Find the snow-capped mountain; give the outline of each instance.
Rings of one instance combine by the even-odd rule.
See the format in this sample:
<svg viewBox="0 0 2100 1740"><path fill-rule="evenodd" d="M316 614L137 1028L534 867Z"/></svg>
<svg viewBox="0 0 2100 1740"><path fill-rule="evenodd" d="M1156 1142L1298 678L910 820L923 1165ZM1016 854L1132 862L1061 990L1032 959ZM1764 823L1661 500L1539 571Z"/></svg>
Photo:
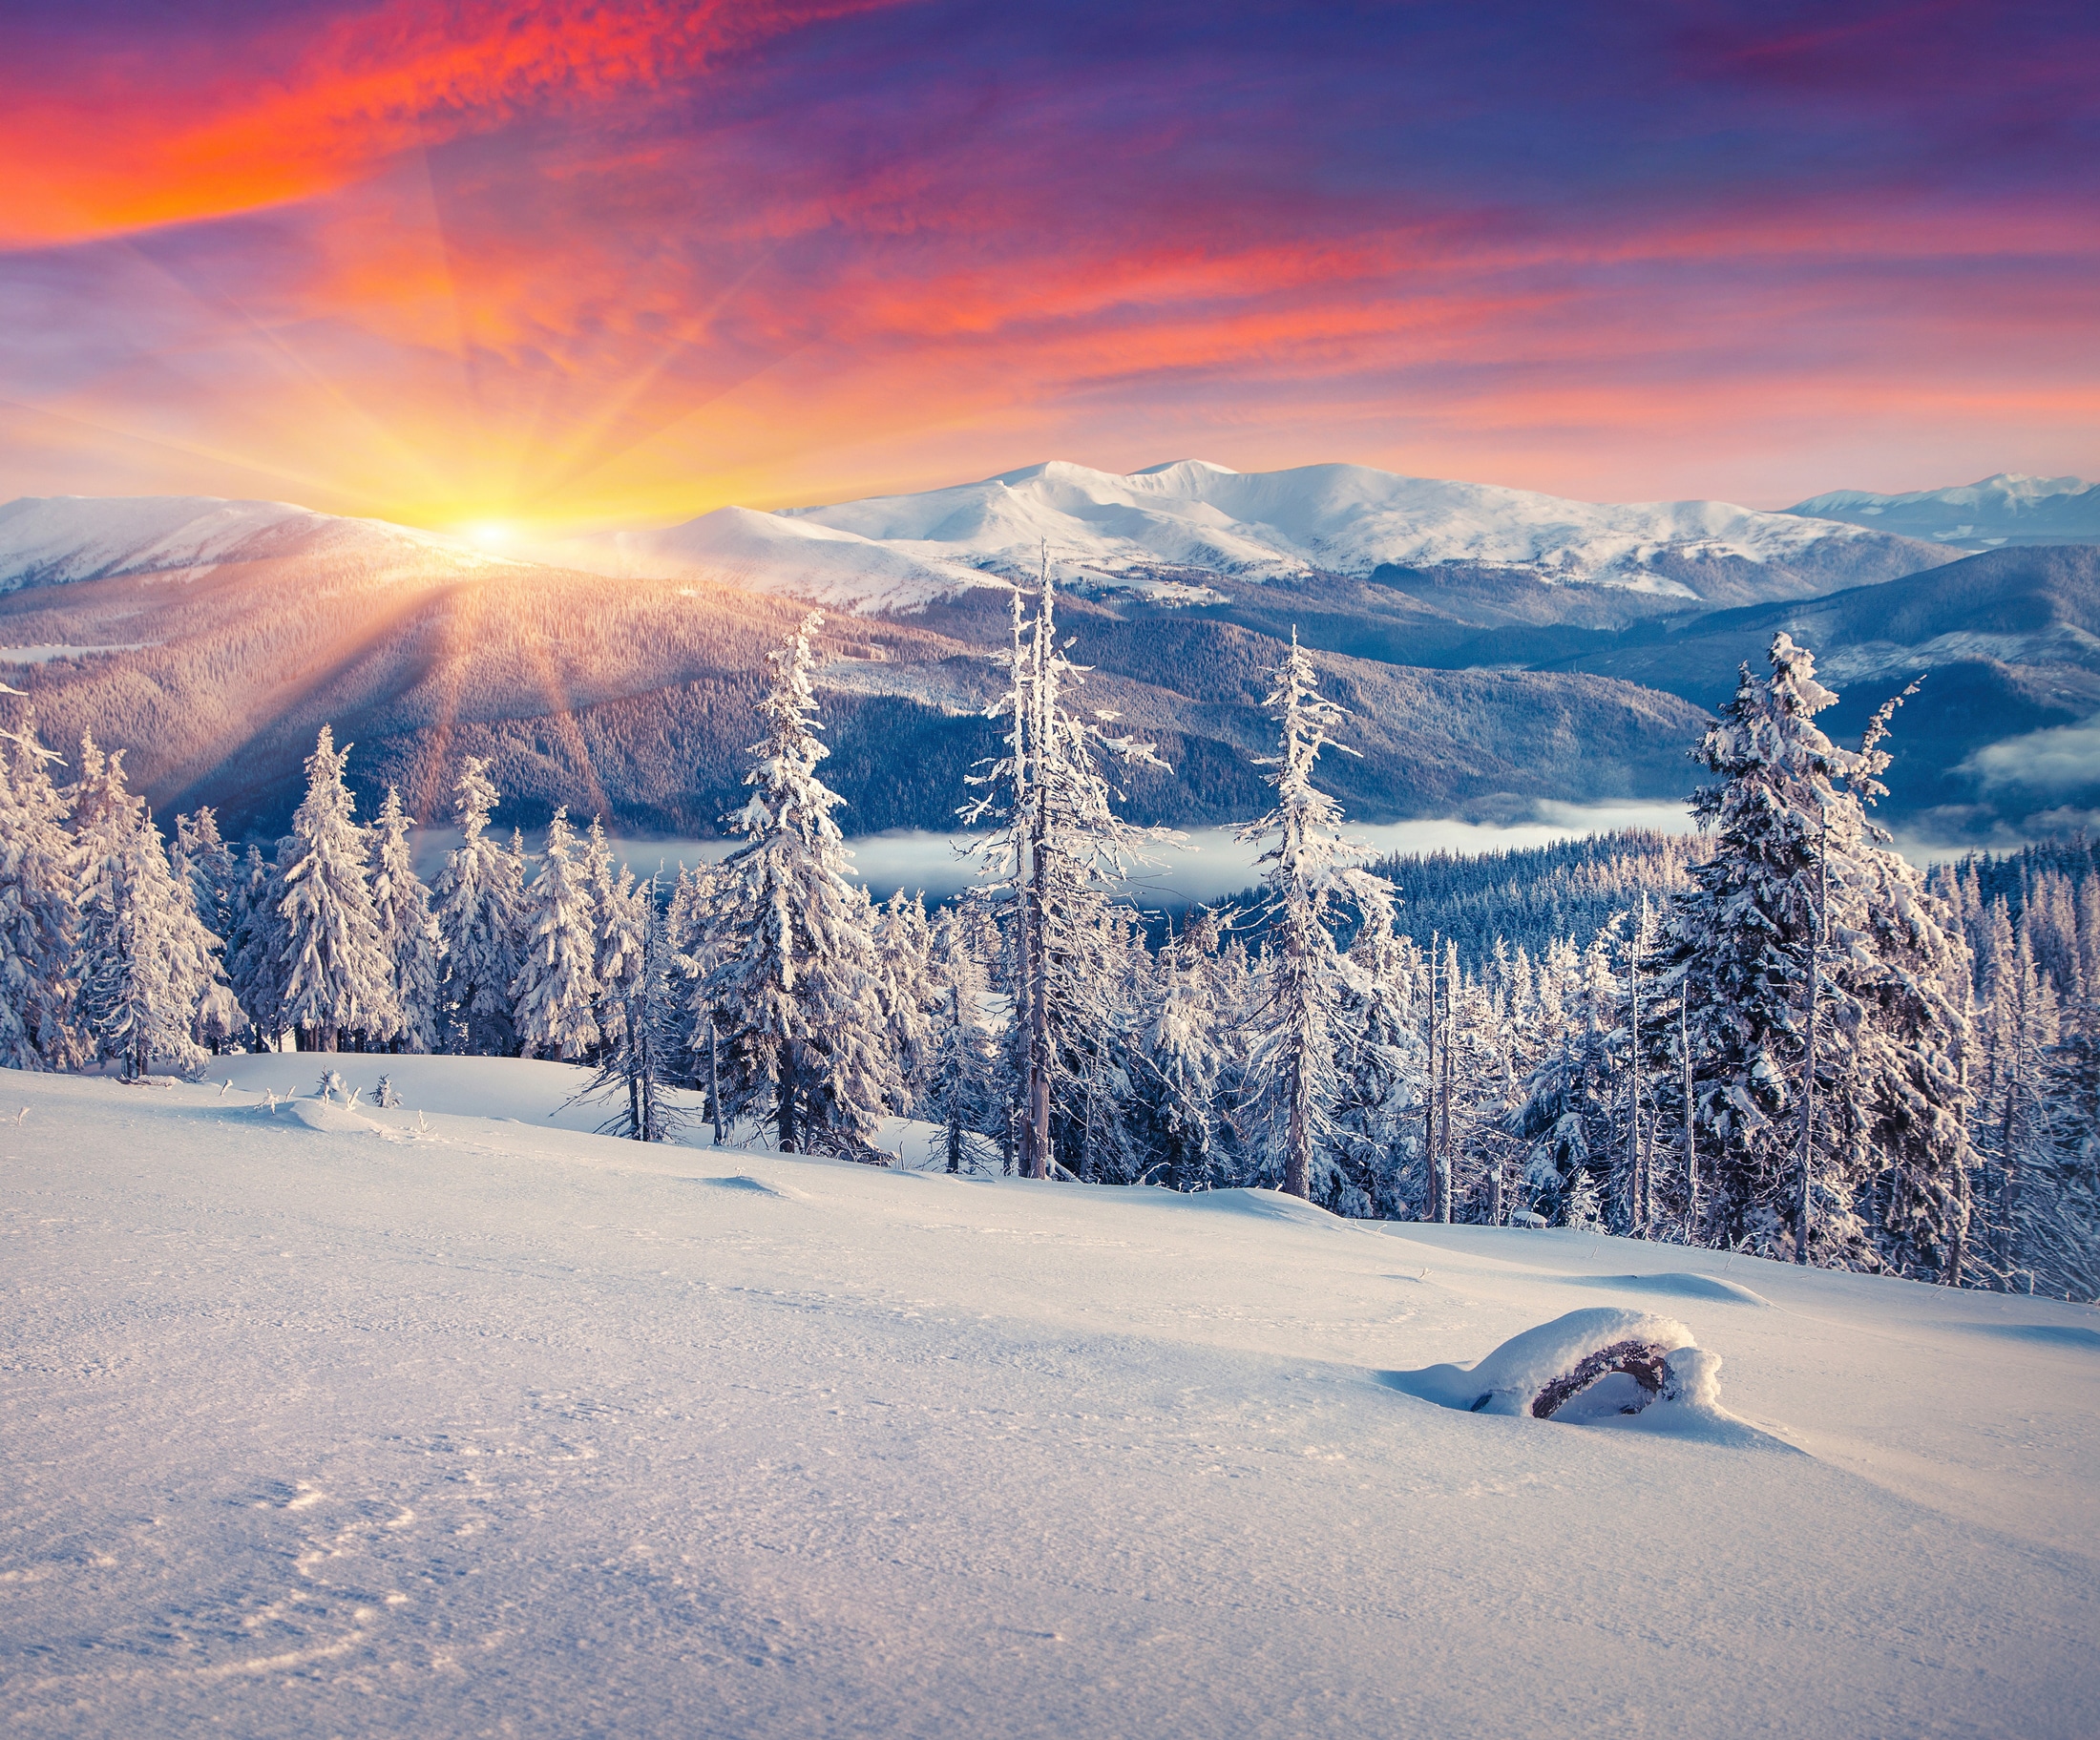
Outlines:
<svg viewBox="0 0 2100 1740"><path fill-rule="evenodd" d="M368 567L375 561L481 570L503 564L457 540L376 519L336 517L284 503L198 497L24 497L0 506L0 591L136 576L178 582L201 578L225 565L291 559Z"/></svg>
<svg viewBox="0 0 2100 1740"><path fill-rule="evenodd" d="M1966 486L1890 494L1843 490L1814 496L1785 511L1790 515L1841 522L1964 549L1981 550L2009 544L2100 542L2100 487L2075 476L2043 477L2002 472Z"/></svg>
<svg viewBox="0 0 2100 1740"><path fill-rule="evenodd" d="M1196 600L1224 588L1332 575L1368 578L1383 569L1498 568L1546 581L1633 590L1689 602L1733 603L1802 596L1919 570L1947 557L1882 532L1705 501L1600 505L1493 486L1406 477L1356 465L1328 464L1250 474L1192 459L1124 475L1055 461L953 488L766 514L728 508L664 531L620 533L561 545L550 558L605 573L697 573L755 589L793 592L855 611L911 608L989 580L1033 574L1045 554L1063 577Z"/></svg>

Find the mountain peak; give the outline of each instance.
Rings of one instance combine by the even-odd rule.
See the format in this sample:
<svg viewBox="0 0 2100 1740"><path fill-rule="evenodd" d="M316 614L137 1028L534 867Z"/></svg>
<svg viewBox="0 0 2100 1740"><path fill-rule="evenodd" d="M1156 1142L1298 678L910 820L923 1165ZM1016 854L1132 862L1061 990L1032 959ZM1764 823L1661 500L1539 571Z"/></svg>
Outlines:
<svg viewBox="0 0 2100 1740"><path fill-rule="evenodd" d="M2073 475L2048 477L2002 472L1968 485L1894 493L1840 490L1812 497L1785 511L1790 515L1859 525L1969 550L1984 550L2006 544L2043 544L2100 541L2100 488Z"/></svg>

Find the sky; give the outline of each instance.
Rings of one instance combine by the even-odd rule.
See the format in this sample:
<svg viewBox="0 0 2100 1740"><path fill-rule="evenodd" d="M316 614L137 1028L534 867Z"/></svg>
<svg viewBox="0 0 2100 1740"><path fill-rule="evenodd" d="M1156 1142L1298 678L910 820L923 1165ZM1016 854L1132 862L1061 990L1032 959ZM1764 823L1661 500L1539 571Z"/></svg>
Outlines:
<svg viewBox="0 0 2100 1740"><path fill-rule="evenodd" d="M2089 4L1619 0L1619 4L977 3L814 0L504 6L475 0L0 0L0 494L177 493L276 498L448 529L500 524L544 533L673 522L730 501L766 508L936 486L1057 457L1121 472L1189 456L1252 471L1335 460L1613 501L1708 496L1775 508L1829 488L1937 488L2002 471L2100 476L2100 13Z"/></svg>

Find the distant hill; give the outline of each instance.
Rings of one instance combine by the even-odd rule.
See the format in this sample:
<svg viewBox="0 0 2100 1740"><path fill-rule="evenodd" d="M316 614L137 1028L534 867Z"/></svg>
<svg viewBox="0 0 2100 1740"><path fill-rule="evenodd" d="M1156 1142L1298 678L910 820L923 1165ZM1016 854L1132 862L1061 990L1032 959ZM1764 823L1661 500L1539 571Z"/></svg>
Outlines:
<svg viewBox="0 0 2100 1740"><path fill-rule="evenodd" d="M1835 716L1841 730L1856 730L1873 707L1922 671L1929 680L1897 720L1889 813L1957 838L2008 822L2041 829L2083 824L2100 805L2100 735L2087 723L2100 716L2100 546L2011 548L1982 554L1923 574L1815 598L1644 623L1561 660L1552 668L1586 670L1669 691L1708 709L1732 694L1740 662L1759 669L1773 635L1782 629L1817 651L1819 672L1844 698Z"/></svg>
<svg viewBox="0 0 2100 1740"><path fill-rule="evenodd" d="M0 671L32 697L47 739L69 754L82 729L129 751L129 766L162 816L205 802L220 807L230 834L274 837L298 798L301 764L324 721L358 745L351 768L369 804L389 780L426 821L448 819L450 780L462 753L490 753L508 802L499 819L536 827L558 802L636 833L705 834L738 799L764 648L803 607L793 598L695 577L624 578L494 558L424 534L264 503L63 498L0 506ZM1576 802L1680 795L1700 714L1681 699L1583 672L1437 671L1326 655L1330 690L1353 711L1361 762L1337 758L1332 776L1354 813L1369 820L1459 813L1524 814L1541 798ZM833 753L826 770L849 800L851 830L951 826L968 766L991 750L994 727L980 716L996 686L1007 593L1001 584L907 618L836 618L824 631L822 685ZM1251 757L1269 747L1261 702L1280 645L1256 629L1183 614L1138 620L1077 598L1065 617L1082 660L1098 665L1087 698L1156 736L1176 773L1133 784L1131 808L1147 820L1215 823L1256 813L1266 791Z"/></svg>
<svg viewBox="0 0 2100 1740"><path fill-rule="evenodd" d="M1805 596L1914 571L1948 559L1942 550L1900 535L1705 501L1600 505L1493 486L1400 476L1362 466L1331 464L1249 474L1188 459L1125 475L1056 461L946 489L766 514L732 507L662 531L609 533L543 553L566 565L620 574L704 576L750 589L791 592L859 611L904 611L953 598L976 585L1035 574L1045 554L1063 585L1174 605L1251 604L1263 588L1282 583L1301 591L1385 577L1490 576L1537 595L1528 606L1545 619L1732 604Z"/></svg>
<svg viewBox="0 0 2100 1740"><path fill-rule="evenodd" d="M1981 550L2005 546L2100 541L2100 487L2074 476L2046 478L2001 472L1971 485L1894 494L1843 491L1817 495L1786 510L1789 514L1847 523L1954 548Z"/></svg>

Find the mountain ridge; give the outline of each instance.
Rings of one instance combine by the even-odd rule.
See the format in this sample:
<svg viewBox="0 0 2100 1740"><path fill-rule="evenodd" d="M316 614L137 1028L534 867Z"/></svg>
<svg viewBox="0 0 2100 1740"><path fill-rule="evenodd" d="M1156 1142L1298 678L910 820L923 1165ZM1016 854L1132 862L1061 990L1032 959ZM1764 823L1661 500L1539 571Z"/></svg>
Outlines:
<svg viewBox="0 0 2100 1740"><path fill-rule="evenodd" d="M358 745L357 781L369 797L396 783L413 814L442 823L460 756L492 755L508 822L536 827L558 803L634 833L708 834L738 802L766 648L807 606L800 598L700 577L621 578L490 556L437 537L273 505L178 501L1 510L0 566L0 665L36 707L45 739L69 756L82 730L127 750L135 781L163 815L205 802L220 808L229 836L275 838L298 798L301 765L323 722ZM1355 698L1365 756L1334 776L1352 809L1365 820L1527 810L1539 801L1672 798L1685 785L1681 750L1699 715L1678 699L1586 673L1451 673L1323 654L1335 692ZM855 830L953 827L970 765L994 751L997 726L983 715L998 685L1003 609L934 617L833 616L819 638L833 775ZM1146 820L1210 824L1257 812L1265 793L1252 756L1268 747L1264 675L1281 654L1273 638L1226 622L1173 618L1180 660L1160 661L1161 632L1077 597L1062 617L1094 672L1087 696L1157 737L1177 772L1132 782L1130 807ZM78 522L73 547L52 534L52 513ZM1003 605L1005 586L969 597Z"/></svg>
<svg viewBox="0 0 2100 1740"><path fill-rule="evenodd" d="M365 744L369 777L398 783L417 814L442 819L458 754L494 755L513 818L536 825L559 802L638 831L706 833L734 803L763 647L808 600L830 605L820 684L836 727L832 764L856 830L950 827L963 772L991 749L990 702L1015 576L925 554L938 538L882 541L813 517L723 511L754 536L750 569L613 576L494 555L443 535L265 502L73 496L0 505L0 666L35 699L54 743L87 730L133 748L130 764L157 807L220 806L232 829L270 835L285 818L313 730L326 719ZM1942 548L1932 567L1878 583L1703 609L1691 584L1748 557L1644 547L1653 585L1600 584L1486 562L1380 563L1354 577L1302 563L1252 578L1140 564L1119 584L1071 583L1062 616L1103 704L1158 737L1177 774L1130 788L1143 819L1196 826L1252 812L1264 796L1250 758L1267 747L1261 675L1295 633L1361 720L1367 758L1329 773L1351 811L1369 822L1443 815L1519 821L1540 801L1675 800L1689 787L1699 723L1780 625L1813 644L1845 701L1838 722L1918 665L1937 676L1901 723L1894 814L1932 811L1941 833L1974 836L2032 814L2100 815L2100 784L2073 779L2084 740L2026 740L2100 718L2099 550L2078 545L1967 557ZM1334 496L1394 481L1357 467L1247 474L1178 461L1119 480L1166 502L1211 546L1249 533L1303 540ZM1106 475L1051 461L937 500L919 495L808 512L885 529L1012 540L1044 507L1015 485L1070 493ZM836 554L830 575L768 565L780 525L808 550ZM1232 496L1247 518L1196 512L1196 487ZM1865 534L1839 546L1869 555L1908 548ZM1085 499L1114 522L1119 502Z"/></svg>
<svg viewBox="0 0 2100 1740"><path fill-rule="evenodd" d="M2076 476L2045 477L2001 472L1965 486L1884 494L1858 491L1836 491L1814 496L1784 511L1787 514L1845 522L1975 552L2003 546L2100 541L2100 487Z"/></svg>
<svg viewBox="0 0 2100 1740"><path fill-rule="evenodd" d="M1364 466L1326 464L1245 473L1200 460L1179 460L1123 474L1055 460L941 489L767 513L729 507L660 531L615 533L546 546L547 558L599 573L709 575L760 590L793 590L854 611L904 610L1032 576L1045 557L1061 583L1180 603L1213 603L1250 586L1327 576L1366 579L1383 568L1417 572L1451 566L1511 572L1558 587L1645 595L1654 609L1693 608L1805 596L1949 560L1937 546L1838 521L1819 522L1712 501L1595 504L1496 486L1401 476Z"/></svg>

